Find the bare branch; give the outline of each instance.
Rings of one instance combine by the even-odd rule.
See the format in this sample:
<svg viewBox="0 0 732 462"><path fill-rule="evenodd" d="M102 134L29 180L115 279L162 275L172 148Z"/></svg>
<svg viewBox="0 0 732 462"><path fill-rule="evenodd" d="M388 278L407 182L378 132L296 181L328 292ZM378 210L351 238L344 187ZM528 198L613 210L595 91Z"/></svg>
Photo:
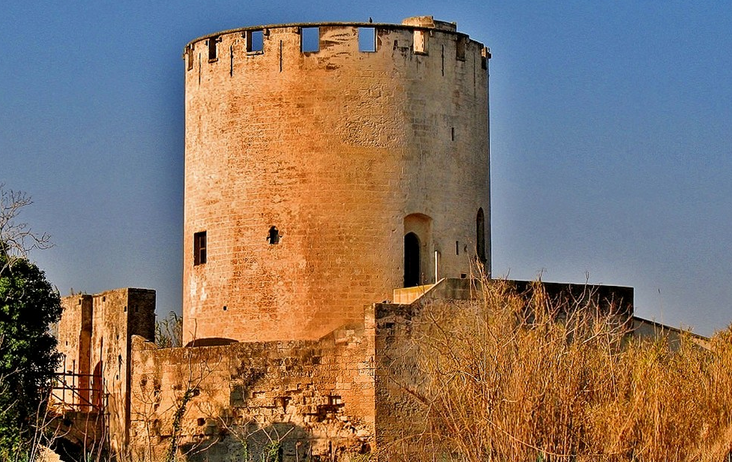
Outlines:
<svg viewBox="0 0 732 462"><path fill-rule="evenodd" d="M23 208L32 204L33 202L30 196L24 192L6 189L4 184L0 182L0 254L6 257L0 270L4 270L12 265L14 261L20 258L27 258L29 251L36 249L46 249L52 247L49 234L45 233L40 234L33 231L28 224L17 219Z"/></svg>

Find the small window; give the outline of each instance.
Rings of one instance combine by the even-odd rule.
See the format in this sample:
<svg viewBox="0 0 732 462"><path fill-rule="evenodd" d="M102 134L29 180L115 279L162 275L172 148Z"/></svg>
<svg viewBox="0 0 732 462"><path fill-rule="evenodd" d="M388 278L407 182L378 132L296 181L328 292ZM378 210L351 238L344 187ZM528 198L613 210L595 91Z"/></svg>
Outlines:
<svg viewBox="0 0 732 462"><path fill-rule="evenodd" d="M371 27L359 27L358 30L359 52L376 52L376 37L375 28Z"/></svg>
<svg viewBox="0 0 732 462"><path fill-rule="evenodd" d="M270 245L275 245L279 243L281 235L280 235L279 231L276 226L272 226L269 230L268 234L267 239Z"/></svg>
<svg viewBox="0 0 732 462"><path fill-rule="evenodd" d="M467 41L467 38L463 36L458 36L456 46L456 59L461 61L465 61Z"/></svg>
<svg viewBox="0 0 732 462"><path fill-rule="evenodd" d="M319 27L303 27L301 30L301 52L319 52L319 39L320 41Z"/></svg>
<svg viewBox="0 0 732 462"><path fill-rule="evenodd" d="M211 37L208 41L208 58L209 62L215 61L218 59L217 52L217 44L219 41L219 37Z"/></svg>
<svg viewBox="0 0 732 462"><path fill-rule="evenodd" d="M264 38L263 30L253 30L246 32L246 46L247 52L253 53L259 52L263 52L263 36Z"/></svg>
<svg viewBox="0 0 732 462"><path fill-rule="evenodd" d="M201 232L194 233L194 266L206 263L207 259L207 255L206 248L207 243L206 232L205 231Z"/></svg>
<svg viewBox="0 0 732 462"><path fill-rule="evenodd" d="M427 54L427 32L423 30L414 30L413 37L414 42L413 47L414 53L421 54Z"/></svg>

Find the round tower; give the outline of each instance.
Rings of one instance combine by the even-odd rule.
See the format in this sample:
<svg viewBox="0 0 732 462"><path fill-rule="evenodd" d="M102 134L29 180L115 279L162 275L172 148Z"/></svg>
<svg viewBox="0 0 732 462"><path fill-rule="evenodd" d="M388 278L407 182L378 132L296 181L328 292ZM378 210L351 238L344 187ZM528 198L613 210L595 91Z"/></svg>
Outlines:
<svg viewBox="0 0 732 462"><path fill-rule="evenodd" d="M317 339L347 322L363 320L364 305L390 299L394 288L432 283L444 277L467 277L481 263L490 272L490 224L487 48L456 30L455 25L421 17L404 20L403 24L335 23L268 25L230 30L195 39L185 47L186 107L184 263L184 342L210 337L249 341Z"/></svg>

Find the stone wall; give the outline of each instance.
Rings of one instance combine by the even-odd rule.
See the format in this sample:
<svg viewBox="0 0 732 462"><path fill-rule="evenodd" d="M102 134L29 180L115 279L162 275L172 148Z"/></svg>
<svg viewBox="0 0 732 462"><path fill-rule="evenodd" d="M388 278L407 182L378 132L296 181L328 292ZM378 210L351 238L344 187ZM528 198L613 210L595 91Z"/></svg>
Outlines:
<svg viewBox="0 0 732 462"><path fill-rule="evenodd" d="M404 283L404 235L413 230L420 238L419 282L432 283L438 278L469 274L479 240L476 220L481 208L485 219L482 229L490 265L490 236L487 50L451 25L427 18L415 18L404 25L359 23L332 23L261 26L217 33L194 40L186 48L186 155L184 245L184 342L213 336L248 341L317 339L345 323L358 321L362 305L390 298L391 291ZM303 37L314 32L317 36L317 51L302 51ZM372 33L376 49L361 52L358 37ZM205 242L195 240L196 233L205 233Z"/></svg>
<svg viewBox="0 0 732 462"><path fill-rule="evenodd" d="M356 455L369 452L374 443L374 340L373 315L368 315L366 322L342 327L318 341L263 342L162 349L140 339L134 339L131 385L130 457L134 460L161 460L176 439L180 454L188 461L223 461L258 460L265 451L275 451L283 462L329 460L350 461Z"/></svg>
<svg viewBox="0 0 732 462"><path fill-rule="evenodd" d="M89 412L90 394L91 383L90 354L92 327L92 316L93 310L92 295L80 294L62 298L62 315L57 328L58 341L57 349L63 356L57 372L71 374L63 378L70 389L56 389L52 399L52 403L63 407L69 411L76 411Z"/></svg>

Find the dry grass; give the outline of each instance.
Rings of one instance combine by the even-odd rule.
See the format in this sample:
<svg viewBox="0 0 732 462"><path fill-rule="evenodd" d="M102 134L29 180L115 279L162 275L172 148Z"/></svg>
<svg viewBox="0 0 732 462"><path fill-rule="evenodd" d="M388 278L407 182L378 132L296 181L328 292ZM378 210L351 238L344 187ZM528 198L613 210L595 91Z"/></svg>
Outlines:
<svg viewBox="0 0 732 462"><path fill-rule="evenodd" d="M672 347L667 339L643 340L632 338L617 318L601 315L592 304L558 307L538 288L529 303L503 283L488 283L481 303L454 305L435 303L424 307L411 324L413 348L419 358L414 366L428 379L409 392L424 421L419 432L406 440L410 450L387 445L388 461L409 458L413 460L526 461L724 461L732 446L732 330L721 332L712 339L710 350L704 350L686 337ZM573 313L566 316L557 316L561 312Z"/></svg>

